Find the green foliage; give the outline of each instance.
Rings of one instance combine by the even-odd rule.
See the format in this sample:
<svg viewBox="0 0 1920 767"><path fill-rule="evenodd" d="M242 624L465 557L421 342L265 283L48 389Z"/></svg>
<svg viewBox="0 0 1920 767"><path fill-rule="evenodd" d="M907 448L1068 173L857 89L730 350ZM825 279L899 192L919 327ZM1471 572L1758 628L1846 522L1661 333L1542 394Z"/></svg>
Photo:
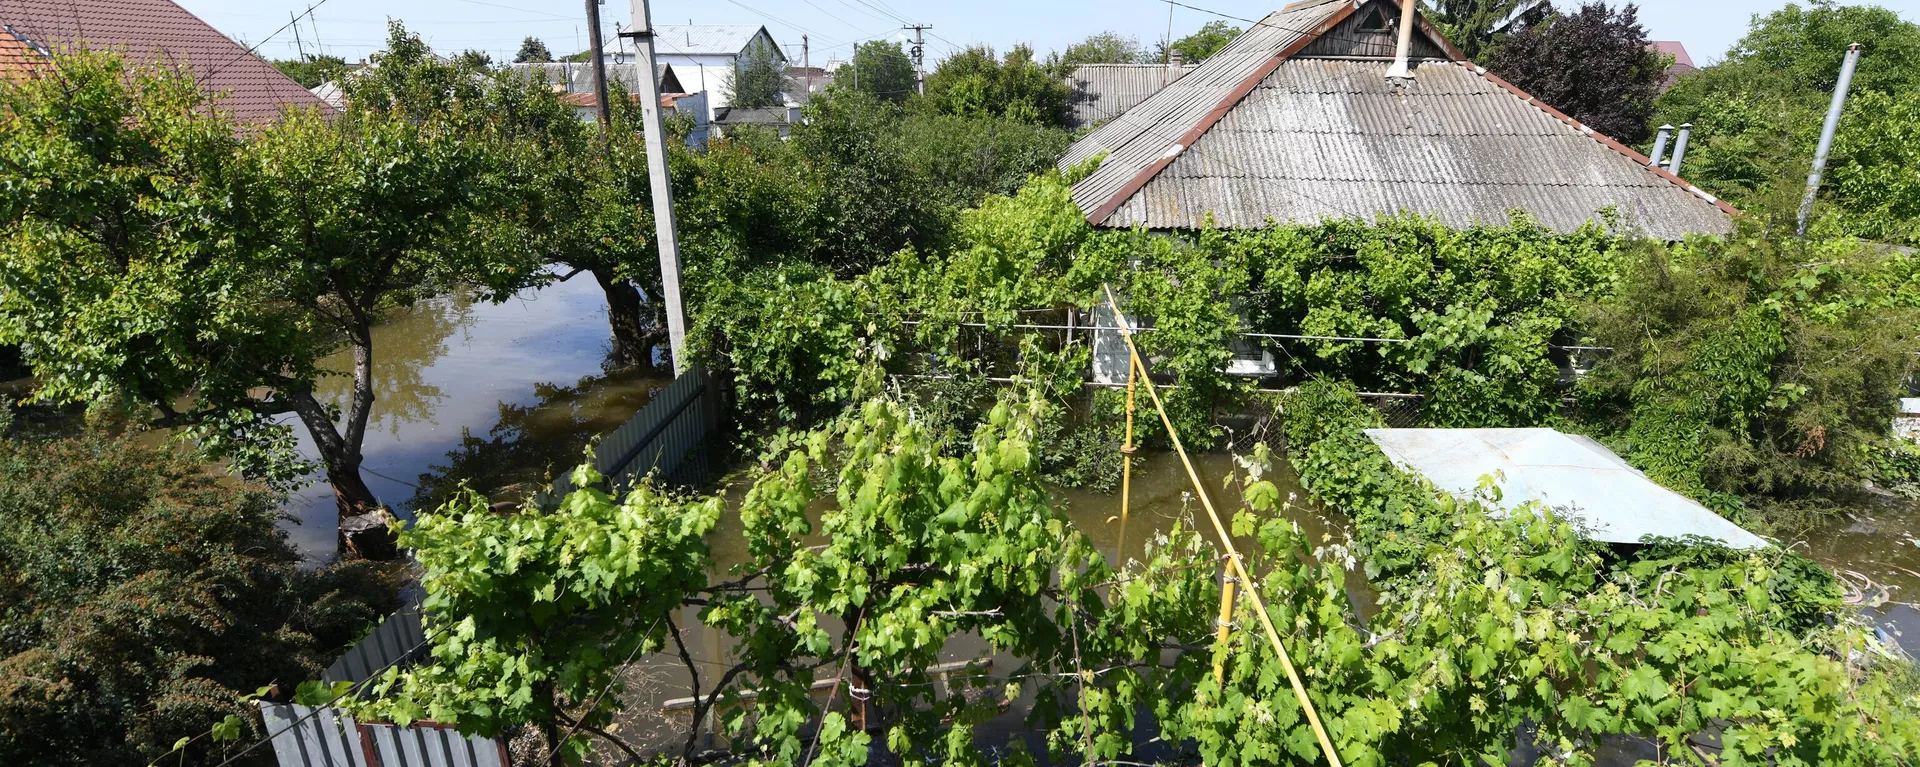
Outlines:
<svg viewBox="0 0 1920 767"><path fill-rule="evenodd" d="M1877 92L1863 93L1850 100L1835 145L1828 178L1832 188L1828 196L1848 230L1863 239L1920 246L1920 173L1914 170L1920 167L1920 92L1908 90L1896 95Z"/></svg>
<svg viewBox="0 0 1920 767"><path fill-rule="evenodd" d="M276 60L272 62L274 66L303 87L312 89L327 81L340 79L349 70L346 61L339 56L307 54L298 59L290 60Z"/></svg>
<svg viewBox="0 0 1920 767"><path fill-rule="evenodd" d="M1091 64L1121 64L1152 63L1151 57L1141 46L1138 39L1109 30L1090 35L1082 41L1069 46L1063 51L1049 55L1046 64L1048 70L1057 77L1067 77L1081 66Z"/></svg>
<svg viewBox="0 0 1920 767"><path fill-rule="evenodd" d="M1541 22L1554 11L1550 0L1437 0L1429 19L1444 36L1472 60L1481 61L1484 55L1496 49L1499 41L1512 30L1513 22L1528 24Z"/></svg>
<svg viewBox="0 0 1920 767"><path fill-rule="evenodd" d="M1841 144L1851 147L1852 155L1835 154L1821 199L1838 212L1846 232L1867 237L1913 237L1911 173L1902 175L1886 162L1902 158L1897 112L1908 95L1920 88L1920 27L1885 8L1867 5L1841 5L1821 0L1805 5L1794 4L1754 19L1751 30L1722 61L1686 76L1660 97L1651 124L1692 122L1695 127L1683 172L1688 179L1735 205L1761 215L1785 217L1795 212L1847 45L1861 43L1862 52L1851 89L1852 106L1841 122ZM1854 180L1845 186L1833 181L1844 176Z"/></svg>
<svg viewBox="0 0 1920 767"><path fill-rule="evenodd" d="M770 44L759 40L749 46L740 60L731 85L730 106L742 108L756 108L781 106L786 88L784 61L777 50Z"/></svg>
<svg viewBox="0 0 1920 767"><path fill-rule="evenodd" d="M1070 121L1070 92L1065 83L1036 61L1031 48L1021 45L1011 48L1002 59L990 47L974 46L948 57L927 75L923 108L939 113L966 117L1002 119L1018 123L1064 128Z"/></svg>
<svg viewBox="0 0 1920 767"><path fill-rule="evenodd" d="M1596 1L1567 13L1556 13L1536 23L1521 24L1484 58L1488 69L1542 101L1604 135L1635 145L1652 136L1652 124L1648 122L1666 68L1659 54L1650 49L1647 33L1637 18L1638 8L1632 5L1616 10Z"/></svg>
<svg viewBox="0 0 1920 767"><path fill-rule="evenodd" d="M1811 503L1830 506L1874 476L1874 456L1887 451L1891 404L1915 366L1906 332L1920 321L1894 290L1904 259L1845 238L1780 242L1749 228L1726 241L1698 241L1668 252L1650 250L1626 267L1617 299L1587 307L1581 322L1598 345L1614 348L1578 386L1585 419L1612 439L1626 457L1659 481L1726 509L1740 496L1763 507L1759 523L1777 523L1766 507Z"/></svg>
<svg viewBox="0 0 1920 767"><path fill-rule="evenodd" d="M1302 479L1319 498L1354 518L1358 549L1381 596L1367 638L1344 623L1337 566L1320 565L1327 586L1304 588L1281 567L1270 571L1267 593L1288 595L1303 637L1292 644L1295 662L1321 677L1322 711L1349 761L1373 764L1374 754L1441 761L1500 760L1523 725L1538 725L1530 739L1559 763L1590 764L1604 736L1646 737L1683 763L1896 764L1920 735L1920 702L1896 684L1906 661L1886 654L1860 619L1841 616L1837 582L1810 561L1779 549L1739 552L1688 542L1656 542L1637 551L1604 558L1543 507L1521 506L1497 521L1489 514L1499 494L1490 477L1476 498L1456 501L1395 470L1361 433L1378 418L1339 384L1318 383L1287 399L1288 447ZM1200 686L1198 697L1209 710L1195 736L1225 754L1308 745L1298 732L1267 734L1245 722L1296 722L1293 711L1257 711L1251 701L1286 702L1259 647L1248 647L1231 677L1254 690L1244 698ZM1726 748L1709 757L1686 745L1703 731L1716 733ZM1298 550L1283 522L1261 526L1260 539ZM1243 722L1238 730L1210 723Z"/></svg>
<svg viewBox="0 0 1920 767"><path fill-rule="evenodd" d="M529 722L544 727L551 737L561 722L586 728L603 727L611 712L608 690L624 660L661 649L672 631L670 613L705 583L710 557L704 537L720 517L720 500L680 500L644 484L618 498L594 487L604 479L583 466L572 475L577 488L551 509L530 504L517 511L496 515L479 495L466 493L435 512L423 515L401 536L425 570L427 629L433 663L388 673L378 687L382 698L365 706L368 713L402 725L424 718L455 725L465 732L497 736L510 726ZM609 706L564 711L555 696L583 705L596 700ZM565 743L577 757L587 748L583 734Z"/></svg>
<svg viewBox="0 0 1920 767"><path fill-rule="evenodd" d="M930 114L914 114L903 119L895 129L902 144L909 172L930 182L936 202L959 210L980 205L989 195L1014 196L1033 176L1046 174L1071 143L1071 134L1063 130L1009 121Z"/></svg>
<svg viewBox="0 0 1920 767"><path fill-rule="evenodd" d="M536 37L528 36L522 42L514 58L513 63L548 63L553 61L553 56L544 42Z"/></svg>
<svg viewBox="0 0 1920 767"><path fill-rule="evenodd" d="M393 583L364 562L308 570L277 527L281 496L220 477L187 455L92 433L67 441L0 441L0 655L0 762L42 765L142 764L180 749L176 741L190 739L180 758L221 758L223 746L198 737L214 722L213 741L261 737L251 699L262 685L292 685L317 674L364 630L393 608Z"/></svg>
<svg viewBox="0 0 1920 767"><path fill-rule="evenodd" d="M843 68L835 73L834 87L852 89L882 101L904 103L917 93L917 74L911 60L897 41L874 40L857 44L854 54Z"/></svg>
<svg viewBox="0 0 1920 767"><path fill-rule="evenodd" d="M1225 46L1241 34L1240 28L1222 20L1214 20L1206 23L1198 30L1169 44L1163 42L1155 59L1166 61L1171 50L1179 50L1187 63L1191 64L1203 61Z"/></svg>

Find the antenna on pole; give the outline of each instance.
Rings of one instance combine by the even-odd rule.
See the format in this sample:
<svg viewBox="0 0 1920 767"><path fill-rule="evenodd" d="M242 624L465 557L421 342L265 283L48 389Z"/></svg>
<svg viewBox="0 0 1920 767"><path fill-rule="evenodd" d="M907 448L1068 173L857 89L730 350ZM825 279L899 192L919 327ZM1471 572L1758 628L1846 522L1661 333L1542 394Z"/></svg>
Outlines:
<svg viewBox="0 0 1920 767"><path fill-rule="evenodd" d="M672 361L676 376L687 369L689 361L686 354L686 323L680 288L681 273L679 260L677 235L661 111L659 82L655 77L655 39L647 0L633 0L633 27L626 34L634 40L641 75L639 79L643 126L643 135L649 171L659 249L663 295L666 305Z"/></svg>
<svg viewBox="0 0 1920 767"><path fill-rule="evenodd" d="M914 31L913 44L910 51L916 69L916 85L918 94L924 96L925 92L924 51L924 31L934 28L930 25L918 24L904 25L902 29Z"/></svg>

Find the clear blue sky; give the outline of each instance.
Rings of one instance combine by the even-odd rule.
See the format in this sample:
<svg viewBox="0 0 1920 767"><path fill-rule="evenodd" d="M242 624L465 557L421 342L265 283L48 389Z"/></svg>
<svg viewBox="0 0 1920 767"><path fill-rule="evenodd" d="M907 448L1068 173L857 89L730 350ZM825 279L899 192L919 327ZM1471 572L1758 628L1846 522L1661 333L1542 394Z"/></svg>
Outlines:
<svg viewBox="0 0 1920 767"><path fill-rule="evenodd" d="M654 23L763 23L797 61L801 34L810 34L815 63L846 54L854 41L895 38L903 19L933 25L929 45L930 62L961 46L984 42L1001 49L1024 41L1043 51L1062 48L1094 32L1113 30L1150 44L1165 36L1169 23L1169 5L1155 0L949 0L943 3L908 0L654 0ZM295 32L285 27L290 17L318 3L318 9L299 23L299 42L354 61L381 48L388 17L403 20L442 53L479 48L507 60L525 36L541 37L558 56L584 47L584 0L324 0L176 0L227 34L251 44L266 40L259 52L270 58L289 58L295 53ZM1751 16L1783 7L1787 0L1650 0L1641 4L1641 18L1654 40L1681 40L1701 66L1718 59L1746 30ZM1194 0L1188 4L1239 17L1257 18L1290 0ZM1219 16L1175 7L1170 21L1176 38ZM630 23L630 0L606 0L601 11L610 36L613 22ZM1881 0L1908 20L1920 22L1920 0Z"/></svg>

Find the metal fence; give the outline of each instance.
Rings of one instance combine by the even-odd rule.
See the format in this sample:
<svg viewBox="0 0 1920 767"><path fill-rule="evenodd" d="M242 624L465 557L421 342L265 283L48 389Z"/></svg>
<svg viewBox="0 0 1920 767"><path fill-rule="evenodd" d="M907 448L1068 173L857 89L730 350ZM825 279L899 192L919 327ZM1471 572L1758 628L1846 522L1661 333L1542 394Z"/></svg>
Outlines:
<svg viewBox="0 0 1920 767"><path fill-rule="evenodd" d="M416 587L405 590L402 596L404 603L401 608L382 621L369 635L358 642L326 669L321 678L328 683L348 682L355 685L355 694L363 694L386 668L414 662L426 653L425 636L421 613L421 591Z"/></svg>
<svg viewBox="0 0 1920 767"><path fill-rule="evenodd" d="M613 488L628 487L647 477L674 484L697 485L707 480L712 472L712 439L717 433L724 405L724 388L704 367L696 367L679 376L628 421L602 439L595 449L594 466ZM555 480L551 495L562 496L574 489L568 476Z"/></svg>
<svg viewBox="0 0 1920 767"><path fill-rule="evenodd" d="M448 726L423 721L408 727L357 722L344 710L262 702L260 708L280 767L507 767L510 763L504 743L483 737L464 737Z"/></svg>

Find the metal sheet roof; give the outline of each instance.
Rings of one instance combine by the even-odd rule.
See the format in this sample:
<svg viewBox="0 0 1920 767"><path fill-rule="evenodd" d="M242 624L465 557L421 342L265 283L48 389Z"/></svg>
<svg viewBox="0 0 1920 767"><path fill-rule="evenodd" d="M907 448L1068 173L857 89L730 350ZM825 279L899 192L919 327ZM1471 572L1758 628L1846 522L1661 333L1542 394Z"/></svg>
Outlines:
<svg viewBox="0 0 1920 767"><path fill-rule="evenodd" d="M1073 127L1077 128L1096 125L1117 117L1168 85L1195 69L1198 65L1170 66L1159 64L1091 64L1081 66L1065 79L1071 93Z"/></svg>
<svg viewBox="0 0 1920 767"><path fill-rule="evenodd" d="M532 77L548 85L564 87L566 93L594 93L593 68L591 62L554 62L550 63L519 63L507 65L510 70ZM639 79L640 65L636 63L609 63L604 67L610 88L616 81L630 94L639 93L641 84ZM671 64L660 63L655 66L656 82L661 84L662 93L676 93L687 92L677 77Z"/></svg>
<svg viewBox="0 0 1920 767"><path fill-rule="evenodd" d="M737 55L743 53L753 39L766 30L763 25L676 25L656 24L655 29L655 40L661 53L676 55ZM776 44L774 50L784 60Z"/></svg>
<svg viewBox="0 0 1920 767"><path fill-rule="evenodd" d="M1577 526L1589 539L1614 543L1638 543L1649 537L1676 538L1695 535L1720 541L1731 548L1760 548L1769 543L1678 493L1658 485L1593 439L1542 428L1528 429L1369 429L1366 434L1396 466L1425 478L1443 491L1465 498L1477 490L1481 478L1499 473L1503 496L1496 506L1504 511L1532 501L1541 502Z"/></svg>
<svg viewBox="0 0 1920 767"><path fill-rule="evenodd" d="M81 48L118 51L131 60L180 66L192 73L201 88L220 95L217 104L242 123L261 123L277 119L283 107L310 108L331 112L333 108L269 64L171 0L0 0L0 21L19 37L51 52Z"/></svg>
<svg viewBox="0 0 1920 767"><path fill-rule="evenodd" d="M1061 162L1063 169L1107 151L1101 167L1074 187L1075 199L1096 225L1169 229L1199 229L1211 214L1215 226L1253 229L1271 221L1311 223L1326 219L1417 213L1457 226L1508 221L1509 211L1523 210L1551 229L1570 232L1612 207L1627 226L1661 240L1730 231L1732 209L1662 170L1649 168L1644 157L1541 104L1517 89L1467 62L1420 61L1411 82L1387 80L1381 59L1296 57L1321 31L1338 29L1355 6L1333 1L1274 14L1194 71L1075 144Z"/></svg>

